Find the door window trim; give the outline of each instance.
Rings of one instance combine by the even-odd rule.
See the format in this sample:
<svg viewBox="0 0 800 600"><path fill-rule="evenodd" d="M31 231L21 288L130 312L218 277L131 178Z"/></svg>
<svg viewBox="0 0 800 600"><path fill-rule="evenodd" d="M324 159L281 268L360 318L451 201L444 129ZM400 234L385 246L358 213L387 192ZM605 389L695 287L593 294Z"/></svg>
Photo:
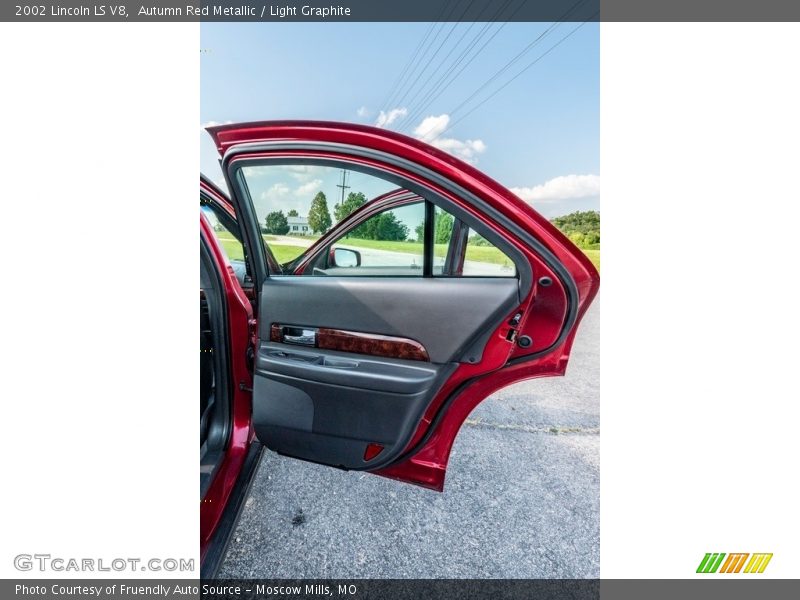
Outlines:
<svg viewBox="0 0 800 600"><path fill-rule="evenodd" d="M272 155L282 152L313 152L342 154L350 158L365 159L378 163L386 168L397 168L418 177L429 184L437 186L446 192L458 197L475 210L489 216L503 229L531 248L538 257L555 275L563 287L566 297L566 312L559 335L549 346L541 350L512 360L509 364L517 364L533 360L550 352L564 342L578 319L580 297L575 279L554 253L534 235L530 233L512 219L481 199L479 195L435 170L403 157L369 147L333 141L269 139L255 142L244 142L233 144L224 151L221 163L223 172L230 190L232 178L229 172L232 162L253 153L268 153ZM523 257L521 264L511 260L517 265L520 298L526 298L534 288L534 275L532 265ZM494 244L496 235L488 236L479 228L475 230ZM521 251L514 247L514 256L522 256ZM500 247L504 252L507 245L504 241ZM264 279L259 278L258 292ZM257 266L263 270L265 266L261 263Z"/></svg>
<svg viewBox="0 0 800 600"><path fill-rule="evenodd" d="M526 297L533 285L533 269L523 253L497 231L432 187L437 182L418 183L407 176L393 171L392 166L353 154L327 153L321 154L304 147L297 154L297 148L287 151L282 148L275 152L272 144L243 144L231 147L222 159L223 170L231 190L238 192L243 201L241 207L245 220L242 224L242 231L246 239L256 238L255 244L249 243L255 251L256 290L272 276L265 267L263 257L271 252L258 231L253 231L250 224L258 222L252 197L243 171L245 167L280 165L309 165L342 168L381 178L444 210L481 235L503 252L515 264L520 291L520 298ZM451 192L479 212L489 212L490 207L474 202L458 193ZM431 240L433 235L433 222L426 218L426 229L431 222ZM430 250L431 256L434 248L431 244Z"/></svg>

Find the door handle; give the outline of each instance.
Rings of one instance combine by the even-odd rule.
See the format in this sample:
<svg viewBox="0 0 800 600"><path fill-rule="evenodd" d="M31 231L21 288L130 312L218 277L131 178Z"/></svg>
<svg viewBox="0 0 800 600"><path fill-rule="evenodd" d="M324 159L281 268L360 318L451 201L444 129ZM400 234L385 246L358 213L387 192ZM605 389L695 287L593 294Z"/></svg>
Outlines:
<svg viewBox="0 0 800 600"><path fill-rule="evenodd" d="M315 347L317 340L317 333L315 329L297 328L285 327L283 331L282 341L285 343Z"/></svg>

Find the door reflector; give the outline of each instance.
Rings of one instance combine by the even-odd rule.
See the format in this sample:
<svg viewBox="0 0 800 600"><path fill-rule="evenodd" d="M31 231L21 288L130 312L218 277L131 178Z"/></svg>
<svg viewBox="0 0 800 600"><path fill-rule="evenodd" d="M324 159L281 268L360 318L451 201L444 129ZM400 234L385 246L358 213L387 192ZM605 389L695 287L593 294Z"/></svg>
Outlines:
<svg viewBox="0 0 800 600"><path fill-rule="evenodd" d="M375 443L371 443L366 446L364 456L364 460L369 461L371 460L381 453L384 448L382 445Z"/></svg>

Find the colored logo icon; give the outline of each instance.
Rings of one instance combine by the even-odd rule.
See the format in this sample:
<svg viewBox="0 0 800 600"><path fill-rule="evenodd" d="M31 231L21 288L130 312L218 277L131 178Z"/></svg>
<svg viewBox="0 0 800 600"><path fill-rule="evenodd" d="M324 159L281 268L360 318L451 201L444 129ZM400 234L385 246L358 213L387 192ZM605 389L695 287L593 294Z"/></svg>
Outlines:
<svg viewBox="0 0 800 600"><path fill-rule="evenodd" d="M734 553L730 554L720 553L706 553L696 570L697 573L763 573L771 559L773 555L772 553Z"/></svg>

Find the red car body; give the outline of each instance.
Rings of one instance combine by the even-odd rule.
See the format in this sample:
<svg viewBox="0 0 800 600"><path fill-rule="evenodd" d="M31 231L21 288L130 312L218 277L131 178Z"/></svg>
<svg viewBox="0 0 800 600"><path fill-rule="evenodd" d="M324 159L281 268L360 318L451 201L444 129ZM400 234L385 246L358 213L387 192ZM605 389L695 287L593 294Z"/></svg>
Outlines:
<svg viewBox="0 0 800 600"><path fill-rule="evenodd" d="M398 461L370 472L443 492L448 458L456 436L465 419L479 403L501 387L526 379L564 374L578 324L599 289L599 274L588 258L546 219L500 184L464 162L423 142L389 131L354 124L302 121L286 121L225 125L208 129L222 157L238 149L231 161L246 161L268 157L341 159L390 172L429 188L501 233L526 258L537 277L520 303L501 320L487 340L481 361L474 364L461 362L430 402ZM201 236L211 250L218 268L222 271L228 311L233 380L239 382L232 399L232 429L225 457L201 502L201 560L205 558L226 509L233 500L254 435L251 417L253 377L245 361L246 349L256 344L258 328L270 325L255 322L252 300L243 290L208 222L201 216ZM381 202L370 202L352 214L306 252L311 255L343 227L369 216L380 208ZM201 190L236 218L235 204L218 188L201 177ZM465 190L482 201L495 218L490 219L452 189ZM525 346L510 341L524 338L531 342ZM299 261L296 272L301 274L307 261ZM538 243L535 247L524 236L534 236ZM394 157L389 165L383 157ZM268 144L279 142L273 150Z"/></svg>

